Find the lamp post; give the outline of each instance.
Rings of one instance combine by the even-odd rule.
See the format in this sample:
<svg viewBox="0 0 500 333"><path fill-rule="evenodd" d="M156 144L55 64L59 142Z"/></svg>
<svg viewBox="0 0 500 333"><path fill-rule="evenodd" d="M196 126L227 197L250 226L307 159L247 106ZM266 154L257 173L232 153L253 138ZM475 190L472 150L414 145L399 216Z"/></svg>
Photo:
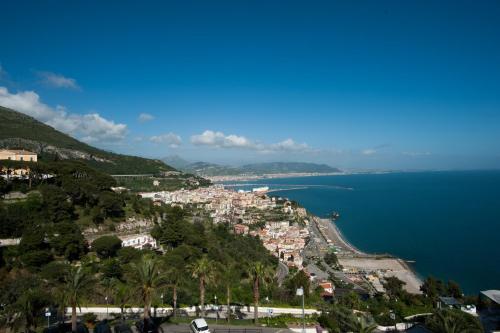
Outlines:
<svg viewBox="0 0 500 333"><path fill-rule="evenodd" d="M161 312L162 314L164 310L163 307L164 301L163 303L164 296L163 292L160 296L161 300L161 305L162 309Z"/></svg>
<svg viewBox="0 0 500 333"><path fill-rule="evenodd" d="M305 288L301 287L297 289L296 294L298 296L302 296L302 333L305 333L305 318L304 301L304 289Z"/></svg>
<svg viewBox="0 0 500 333"><path fill-rule="evenodd" d="M217 295L214 295L215 306L216 310L216 325L218 321L218 312L217 299Z"/></svg>
<svg viewBox="0 0 500 333"><path fill-rule="evenodd" d="M108 296L105 296L106 306L106 319L108 319Z"/></svg>
<svg viewBox="0 0 500 333"><path fill-rule="evenodd" d="M51 309L47 308L45 310L45 315L47 318L47 329L49 329L50 325L50 317L51 315L50 310Z"/></svg>

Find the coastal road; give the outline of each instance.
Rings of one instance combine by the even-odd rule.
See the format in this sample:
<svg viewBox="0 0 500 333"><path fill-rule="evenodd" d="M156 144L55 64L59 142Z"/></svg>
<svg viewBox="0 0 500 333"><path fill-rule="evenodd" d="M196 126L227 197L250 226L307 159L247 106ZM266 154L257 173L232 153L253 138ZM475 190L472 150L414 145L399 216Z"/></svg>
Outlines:
<svg viewBox="0 0 500 333"><path fill-rule="evenodd" d="M286 277L289 273L289 269L287 265L286 265L280 261L278 264L277 270L276 273L276 277L279 285L281 286L284 281Z"/></svg>
<svg viewBox="0 0 500 333"><path fill-rule="evenodd" d="M238 333L288 333L293 331L286 328L277 328L261 327L251 326L229 325L221 325L209 324L210 331L217 333L227 333L231 332ZM164 324L160 327L163 333L191 333L191 331L188 324Z"/></svg>

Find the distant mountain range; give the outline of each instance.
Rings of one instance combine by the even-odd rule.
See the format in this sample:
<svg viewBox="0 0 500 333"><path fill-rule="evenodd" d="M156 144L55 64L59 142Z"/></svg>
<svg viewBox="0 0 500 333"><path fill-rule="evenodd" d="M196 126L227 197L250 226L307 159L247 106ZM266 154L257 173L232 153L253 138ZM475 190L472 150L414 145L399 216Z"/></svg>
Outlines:
<svg viewBox="0 0 500 333"><path fill-rule="evenodd" d="M42 160L67 159L79 160L98 170L111 174L161 174L159 173L175 170L162 161L126 155L116 154L99 149L77 140L29 116L4 107L0 107L0 148L21 149L29 150L37 153Z"/></svg>
<svg viewBox="0 0 500 333"><path fill-rule="evenodd" d="M178 156L170 156L163 159L166 163L171 165L180 170L202 176L210 177L215 176L259 175L270 174L299 173L330 173L341 172L341 170L324 164L307 163L299 162L282 162L260 163L249 164L237 167L204 162L199 162L191 163Z"/></svg>

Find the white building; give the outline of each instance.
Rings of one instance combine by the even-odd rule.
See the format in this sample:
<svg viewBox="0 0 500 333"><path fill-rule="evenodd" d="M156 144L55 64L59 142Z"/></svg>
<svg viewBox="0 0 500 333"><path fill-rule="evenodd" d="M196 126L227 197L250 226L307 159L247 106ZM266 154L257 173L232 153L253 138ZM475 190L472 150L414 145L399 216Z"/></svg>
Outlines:
<svg viewBox="0 0 500 333"><path fill-rule="evenodd" d="M122 241L122 247L132 247L138 249L151 248L156 249L157 247L157 242L152 236L148 234L141 234L139 235L119 236L119 237Z"/></svg>

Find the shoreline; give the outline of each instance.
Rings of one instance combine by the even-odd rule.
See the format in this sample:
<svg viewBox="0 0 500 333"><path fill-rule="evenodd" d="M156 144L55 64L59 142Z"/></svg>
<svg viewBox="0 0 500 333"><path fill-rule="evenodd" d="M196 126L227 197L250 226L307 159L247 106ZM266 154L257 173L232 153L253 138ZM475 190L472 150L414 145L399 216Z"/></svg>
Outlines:
<svg viewBox="0 0 500 333"><path fill-rule="evenodd" d="M203 176L216 184L231 181L246 181L268 179L278 179L289 178L306 177L329 176L333 176L348 175L353 174L348 172L333 172L329 173L279 173L256 175L245 175L223 176Z"/></svg>
<svg viewBox="0 0 500 333"><path fill-rule="evenodd" d="M372 254L361 251L348 241L334 221L328 219L324 219L314 216L313 221L317 225L322 237L326 239L327 243L341 249L337 254L338 259L342 266L349 270L364 271L362 272L373 271L380 272L384 276L394 276L405 282L405 289L409 292L415 294L421 294L420 287L423 281L414 269L404 260L389 254Z"/></svg>

